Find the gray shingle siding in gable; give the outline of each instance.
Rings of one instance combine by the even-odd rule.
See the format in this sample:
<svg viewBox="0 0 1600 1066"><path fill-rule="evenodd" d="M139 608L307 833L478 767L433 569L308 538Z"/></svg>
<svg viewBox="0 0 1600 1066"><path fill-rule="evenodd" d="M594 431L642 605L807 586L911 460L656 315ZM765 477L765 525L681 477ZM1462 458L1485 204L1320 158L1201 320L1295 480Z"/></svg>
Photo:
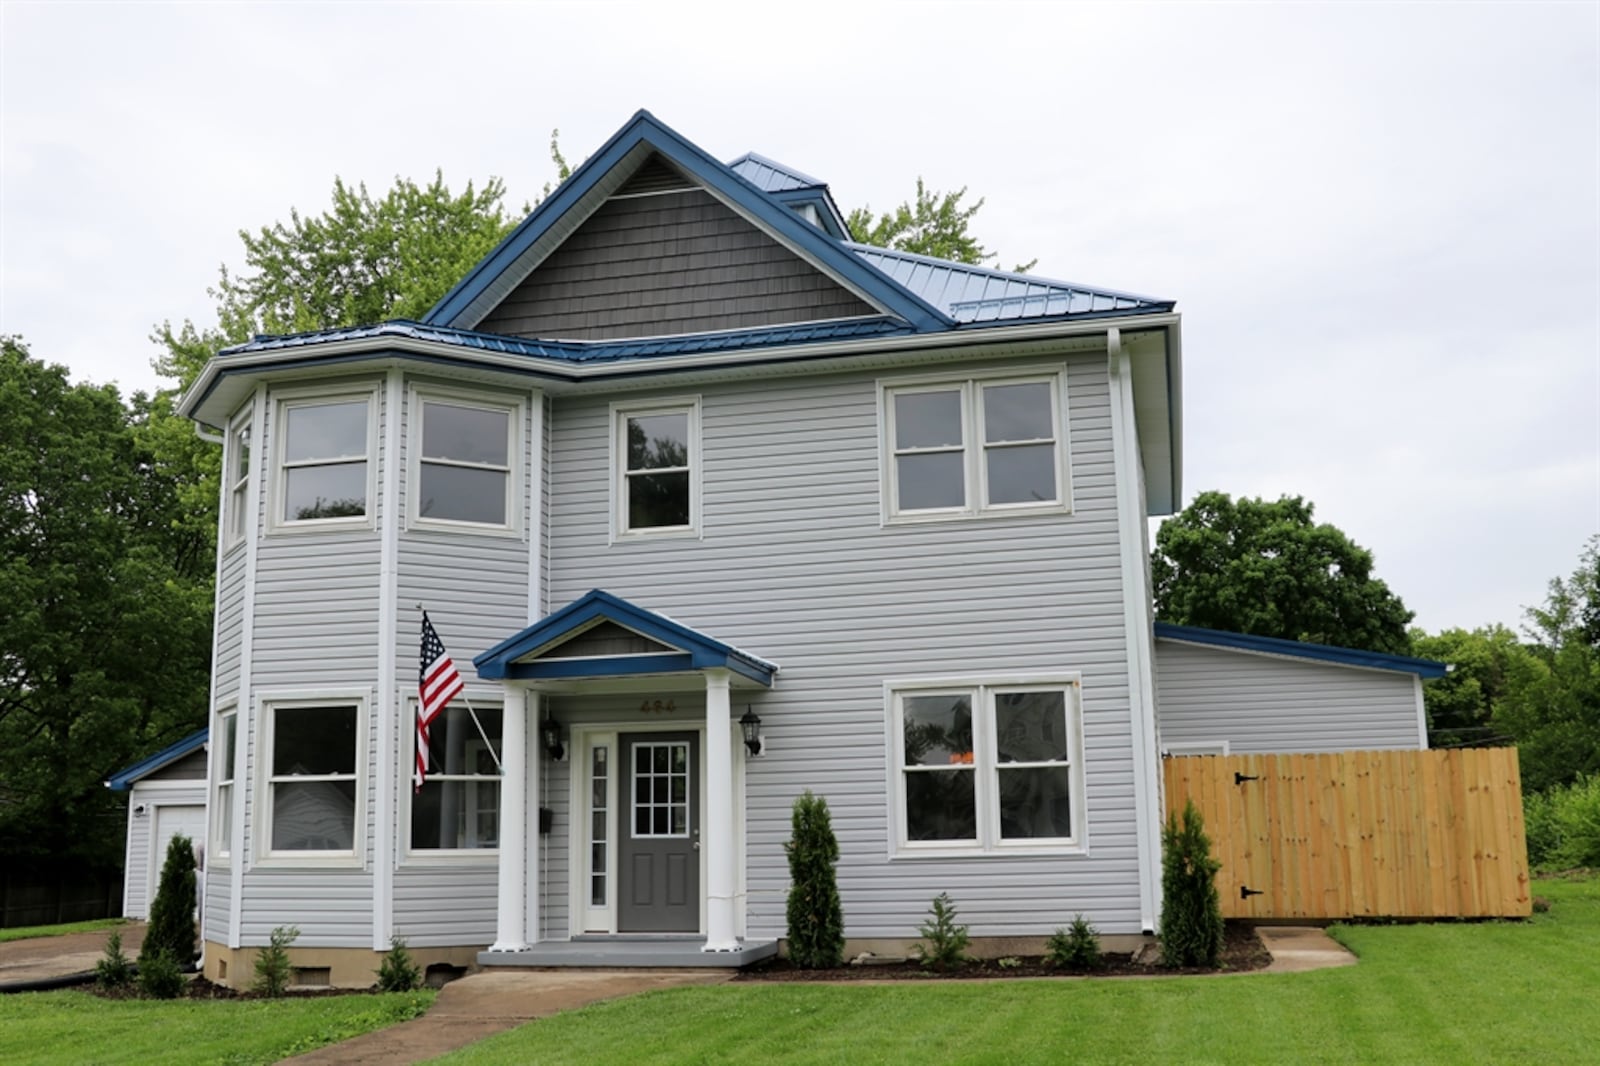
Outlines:
<svg viewBox="0 0 1600 1066"><path fill-rule="evenodd" d="M203 747L147 775L144 779L152 781L187 781L191 780L204 781L207 770L207 750Z"/></svg>
<svg viewBox="0 0 1600 1066"><path fill-rule="evenodd" d="M607 339L732 329L876 314L871 307L702 190L609 200L477 326L478 330L546 339Z"/></svg>
<svg viewBox="0 0 1600 1066"><path fill-rule="evenodd" d="M773 690L735 698L735 718L750 702L762 719L767 753L746 763L748 927L752 936L782 936L788 875L784 851L793 799L808 787L827 797L842 850L839 879L848 936L914 937L932 896L948 890L974 935L1036 935L1084 913L1104 932L1136 932L1140 928L1131 733L1108 382L1104 354L1067 357L1074 513L884 527L880 512L876 379L868 374L708 388L702 391L703 539L632 540L607 546L609 410L604 399L564 398L556 400L551 458L550 575L554 608L597 586L782 665ZM883 683L888 679L979 673L1082 670L1090 854L891 860ZM566 878L550 878L548 906L555 936L565 936ZM564 862L565 838L541 839Z"/></svg>
<svg viewBox="0 0 1600 1066"><path fill-rule="evenodd" d="M1425 746L1420 730L1417 705L1418 678L1406 673L1345 667L1304 660L1275 657L1157 639L1154 644L1159 728L1162 744L1228 741L1231 753L1303 753L1366 749L1413 749Z"/></svg>

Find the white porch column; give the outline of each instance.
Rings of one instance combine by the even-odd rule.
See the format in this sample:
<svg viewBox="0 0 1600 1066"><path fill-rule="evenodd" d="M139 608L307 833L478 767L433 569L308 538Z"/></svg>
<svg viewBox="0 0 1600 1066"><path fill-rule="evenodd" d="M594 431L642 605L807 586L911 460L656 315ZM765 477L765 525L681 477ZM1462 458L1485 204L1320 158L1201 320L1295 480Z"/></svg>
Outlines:
<svg viewBox="0 0 1600 1066"><path fill-rule="evenodd" d="M707 884L706 912L707 936L703 951L738 951L734 910L737 879L734 813L730 690L730 673L725 669L707 669L706 674L706 713L705 736L707 786L704 805L702 843L705 853Z"/></svg>
<svg viewBox="0 0 1600 1066"><path fill-rule="evenodd" d="M525 814L526 798L530 794L526 750L528 704L536 702L524 688L505 682L502 745L502 771L500 807L497 929L496 940L489 950L496 952L519 951L527 947L525 919L527 900L526 821Z"/></svg>

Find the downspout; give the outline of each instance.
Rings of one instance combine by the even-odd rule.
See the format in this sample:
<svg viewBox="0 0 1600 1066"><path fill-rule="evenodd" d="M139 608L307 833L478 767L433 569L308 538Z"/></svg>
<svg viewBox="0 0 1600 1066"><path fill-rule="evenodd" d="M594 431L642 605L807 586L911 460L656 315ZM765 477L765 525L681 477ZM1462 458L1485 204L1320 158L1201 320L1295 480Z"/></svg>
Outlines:
<svg viewBox="0 0 1600 1066"><path fill-rule="evenodd" d="M193 423L196 436L200 439L209 443L220 445L224 445L224 437L212 427L213 431L208 433L206 426L202 423L197 421Z"/></svg>
<svg viewBox="0 0 1600 1066"><path fill-rule="evenodd" d="M1128 692L1133 760L1141 925L1146 933L1154 933L1160 914L1160 774L1155 717L1151 617L1143 529L1146 508L1139 496L1139 455L1130 353L1123 349L1119 328L1107 330L1108 375L1111 387L1111 406L1123 597L1125 644L1128 668Z"/></svg>

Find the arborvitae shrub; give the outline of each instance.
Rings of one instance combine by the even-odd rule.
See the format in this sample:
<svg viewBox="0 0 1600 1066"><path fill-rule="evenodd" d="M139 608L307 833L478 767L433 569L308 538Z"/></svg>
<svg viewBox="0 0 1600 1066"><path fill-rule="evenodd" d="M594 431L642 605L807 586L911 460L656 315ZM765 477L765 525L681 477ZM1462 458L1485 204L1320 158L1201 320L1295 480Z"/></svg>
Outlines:
<svg viewBox="0 0 1600 1066"><path fill-rule="evenodd" d="M124 988L133 982L134 974L132 965L122 948L120 931L112 930L108 937L103 957L94 966L95 982L98 987L105 990Z"/></svg>
<svg viewBox="0 0 1600 1066"><path fill-rule="evenodd" d="M956 923L957 910L947 893L942 893L931 902L930 919L918 928L924 942L913 946L913 951L920 959L923 966L943 971L968 961L965 951L970 942L967 925Z"/></svg>
<svg viewBox="0 0 1600 1066"><path fill-rule="evenodd" d="M795 801L792 813L792 835L786 846L791 879L786 912L789 957L800 968L827 968L841 965L844 942L842 908L836 881L835 866L839 853L826 800L808 791Z"/></svg>
<svg viewBox="0 0 1600 1066"><path fill-rule="evenodd" d="M1099 939L1094 926L1079 913L1067 929L1059 929L1048 939L1046 947L1046 960L1050 965L1075 970L1087 970L1098 969L1102 962Z"/></svg>
<svg viewBox="0 0 1600 1066"><path fill-rule="evenodd" d="M278 926L271 931L268 946L258 952L254 965L256 977L251 990L270 998L281 997L287 989L292 975L292 970L287 948L298 937L299 929L293 926Z"/></svg>
<svg viewBox="0 0 1600 1066"><path fill-rule="evenodd" d="M404 937L392 936L390 949L384 956L377 972L379 990L385 992L404 992L414 990L421 984L423 977L422 971L409 954Z"/></svg>
<svg viewBox="0 0 1600 1066"><path fill-rule="evenodd" d="M145 996L156 999L174 999L181 994L185 986L183 968L171 954L164 950L151 957L141 956L138 971L138 983L140 990Z"/></svg>
<svg viewBox="0 0 1600 1066"><path fill-rule="evenodd" d="M1197 966L1216 967L1222 946L1224 929L1215 877L1222 863L1211 856L1210 841L1204 831L1202 816L1190 800L1185 806L1181 819L1175 812L1170 814L1162 834L1163 856L1163 896L1160 935L1163 964L1170 967Z"/></svg>
<svg viewBox="0 0 1600 1066"><path fill-rule="evenodd" d="M169 844L139 958L140 967L165 952L182 971L190 968L197 957L195 920L196 898L196 867L192 844L188 837L176 835Z"/></svg>

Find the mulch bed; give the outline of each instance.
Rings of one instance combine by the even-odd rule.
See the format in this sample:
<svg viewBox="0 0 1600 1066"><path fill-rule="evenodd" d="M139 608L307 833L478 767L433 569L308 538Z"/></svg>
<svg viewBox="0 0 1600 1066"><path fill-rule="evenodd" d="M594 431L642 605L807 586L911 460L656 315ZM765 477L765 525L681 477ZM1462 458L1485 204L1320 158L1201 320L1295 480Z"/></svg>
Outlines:
<svg viewBox="0 0 1600 1066"><path fill-rule="evenodd" d="M247 990L237 990L218 985L201 976L188 978L184 993L180 998L195 1000L250 1000L271 998L263 994ZM283 997L296 999L351 995L368 995L377 991L376 986L370 988L312 987L297 986L285 992ZM102 989L92 984L84 986L84 991L101 998L115 1000L136 1000L144 998L139 991L136 984L122 988Z"/></svg>
<svg viewBox="0 0 1600 1066"><path fill-rule="evenodd" d="M873 980L1007 979L1067 976L1116 977L1235 973L1264 969L1273 960L1251 927L1230 923L1226 927L1224 944L1218 969L1161 967L1155 952L1147 962L1138 963L1127 953L1103 953L1103 967L1092 971L1070 970L1048 965L1042 956L1023 956L1005 960L978 960L941 972L923 967L915 958L905 962L868 965L847 965L833 969L805 970L797 968L787 959L772 959L742 970L735 981L830 982Z"/></svg>

